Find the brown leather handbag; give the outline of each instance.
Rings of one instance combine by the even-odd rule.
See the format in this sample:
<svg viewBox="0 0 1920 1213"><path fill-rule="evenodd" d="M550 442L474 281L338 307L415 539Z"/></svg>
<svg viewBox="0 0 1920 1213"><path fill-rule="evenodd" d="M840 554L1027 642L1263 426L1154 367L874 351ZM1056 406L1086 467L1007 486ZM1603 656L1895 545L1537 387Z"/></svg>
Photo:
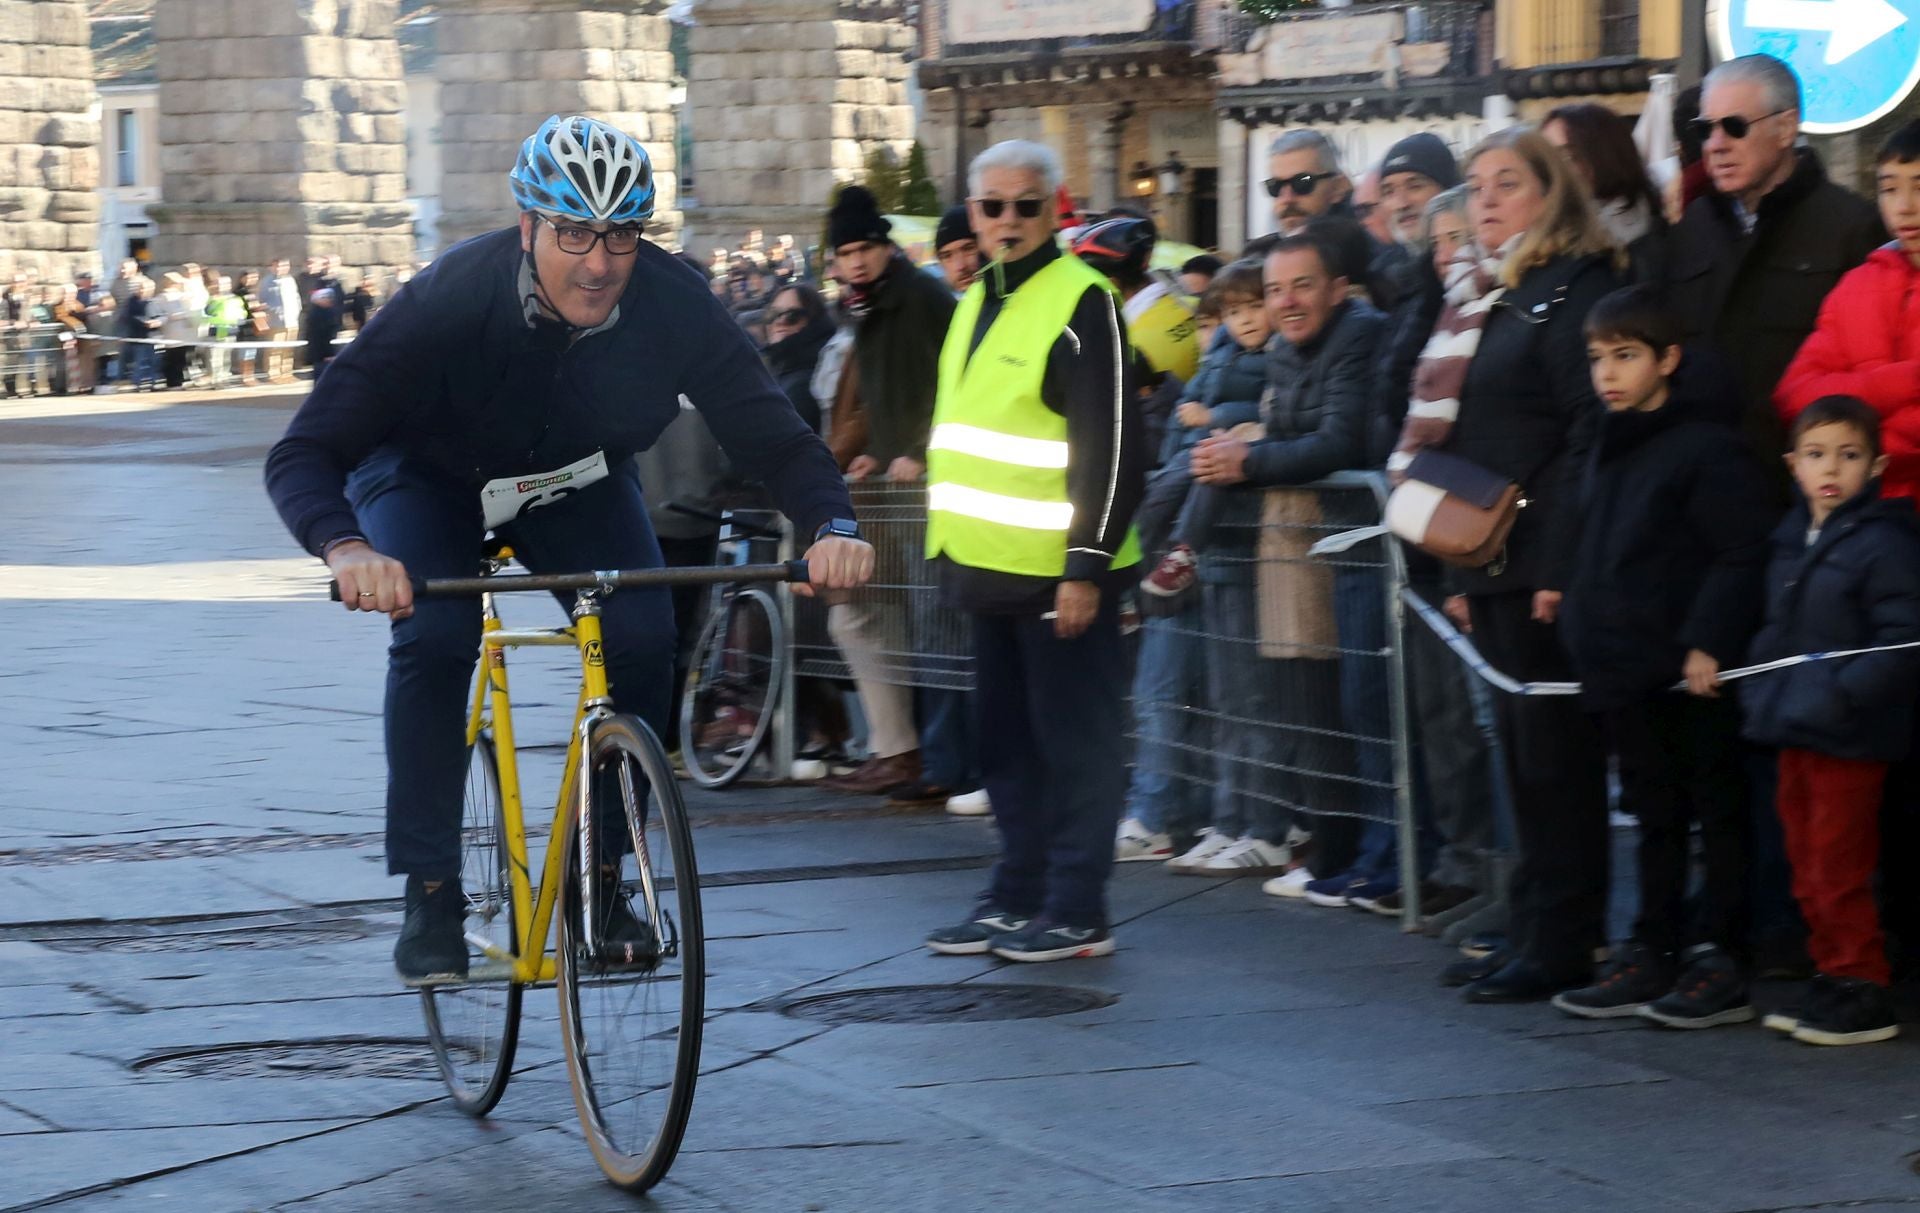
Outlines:
<svg viewBox="0 0 1920 1213"><path fill-rule="evenodd" d="M1387 502L1384 523L1392 533L1426 553L1457 567L1484 568L1496 576L1505 565L1505 545L1521 509L1528 504L1518 484L1461 457L1426 449L1414 457L1401 484L1394 489Z"/></svg>

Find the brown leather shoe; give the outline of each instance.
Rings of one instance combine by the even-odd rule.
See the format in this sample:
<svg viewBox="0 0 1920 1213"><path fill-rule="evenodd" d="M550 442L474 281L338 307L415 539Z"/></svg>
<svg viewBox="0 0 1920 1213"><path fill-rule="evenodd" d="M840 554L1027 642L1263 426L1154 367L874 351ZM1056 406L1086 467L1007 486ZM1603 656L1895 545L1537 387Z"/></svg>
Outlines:
<svg viewBox="0 0 1920 1213"><path fill-rule="evenodd" d="M870 759L848 774L819 781L816 785L824 790L845 794L862 795L885 795L902 786L917 780L920 774L920 759L918 750L914 750L883 758Z"/></svg>

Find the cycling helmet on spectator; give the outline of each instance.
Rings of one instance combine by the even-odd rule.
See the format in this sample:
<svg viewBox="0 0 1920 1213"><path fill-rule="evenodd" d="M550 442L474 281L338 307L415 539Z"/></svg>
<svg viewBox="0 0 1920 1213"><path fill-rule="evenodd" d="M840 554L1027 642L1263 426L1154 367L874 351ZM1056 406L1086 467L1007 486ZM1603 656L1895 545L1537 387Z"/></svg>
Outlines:
<svg viewBox="0 0 1920 1213"><path fill-rule="evenodd" d="M511 191L518 209L584 222L637 223L653 215L656 188L649 157L637 141L620 129L592 117L553 115L525 140L510 176Z"/></svg>
<svg viewBox="0 0 1920 1213"><path fill-rule="evenodd" d="M1085 228L1072 240L1071 251L1090 267L1105 275L1122 281L1137 280L1145 275L1157 237L1157 229L1151 219L1120 217L1108 219Z"/></svg>

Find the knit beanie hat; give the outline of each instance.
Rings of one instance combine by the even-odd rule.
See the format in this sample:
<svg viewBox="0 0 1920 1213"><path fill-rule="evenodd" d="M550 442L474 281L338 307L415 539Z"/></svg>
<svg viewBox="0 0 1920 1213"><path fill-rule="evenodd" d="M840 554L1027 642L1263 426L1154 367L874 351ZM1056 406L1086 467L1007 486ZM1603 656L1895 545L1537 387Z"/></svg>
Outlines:
<svg viewBox="0 0 1920 1213"><path fill-rule="evenodd" d="M953 242L976 238L972 230L966 205L962 204L948 209L941 217L937 225L933 245L936 251Z"/></svg>
<svg viewBox="0 0 1920 1213"><path fill-rule="evenodd" d="M868 242L890 242L891 225L880 213L875 198L866 188L856 185L847 185L841 192L831 207L828 217L828 245L834 249L850 244Z"/></svg>
<svg viewBox="0 0 1920 1213"><path fill-rule="evenodd" d="M1379 169L1381 179L1400 172L1416 172L1427 177L1443 189L1450 189L1460 184L1461 176L1455 157L1443 140L1429 132L1420 132L1397 141L1389 150Z"/></svg>

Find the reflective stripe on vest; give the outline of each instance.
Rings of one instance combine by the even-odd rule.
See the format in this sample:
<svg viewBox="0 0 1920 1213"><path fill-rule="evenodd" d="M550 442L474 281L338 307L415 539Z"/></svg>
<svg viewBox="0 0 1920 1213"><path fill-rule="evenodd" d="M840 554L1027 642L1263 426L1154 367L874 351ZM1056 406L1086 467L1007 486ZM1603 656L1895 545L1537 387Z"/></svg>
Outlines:
<svg viewBox="0 0 1920 1213"><path fill-rule="evenodd" d="M1064 256L1046 265L1008 297L976 350L972 343L985 295L987 274L971 286L956 310L940 357L938 398L928 452L929 512L927 547L928 557L944 555L960 565L1026 576L1059 577L1066 569L1067 535L1074 515L1065 477L1070 453L1065 419L1046 405L1041 395L1047 359L1089 285L1107 288L1106 281L1074 257ZM1130 533L1114 567L1139 560L1137 540Z"/></svg>

